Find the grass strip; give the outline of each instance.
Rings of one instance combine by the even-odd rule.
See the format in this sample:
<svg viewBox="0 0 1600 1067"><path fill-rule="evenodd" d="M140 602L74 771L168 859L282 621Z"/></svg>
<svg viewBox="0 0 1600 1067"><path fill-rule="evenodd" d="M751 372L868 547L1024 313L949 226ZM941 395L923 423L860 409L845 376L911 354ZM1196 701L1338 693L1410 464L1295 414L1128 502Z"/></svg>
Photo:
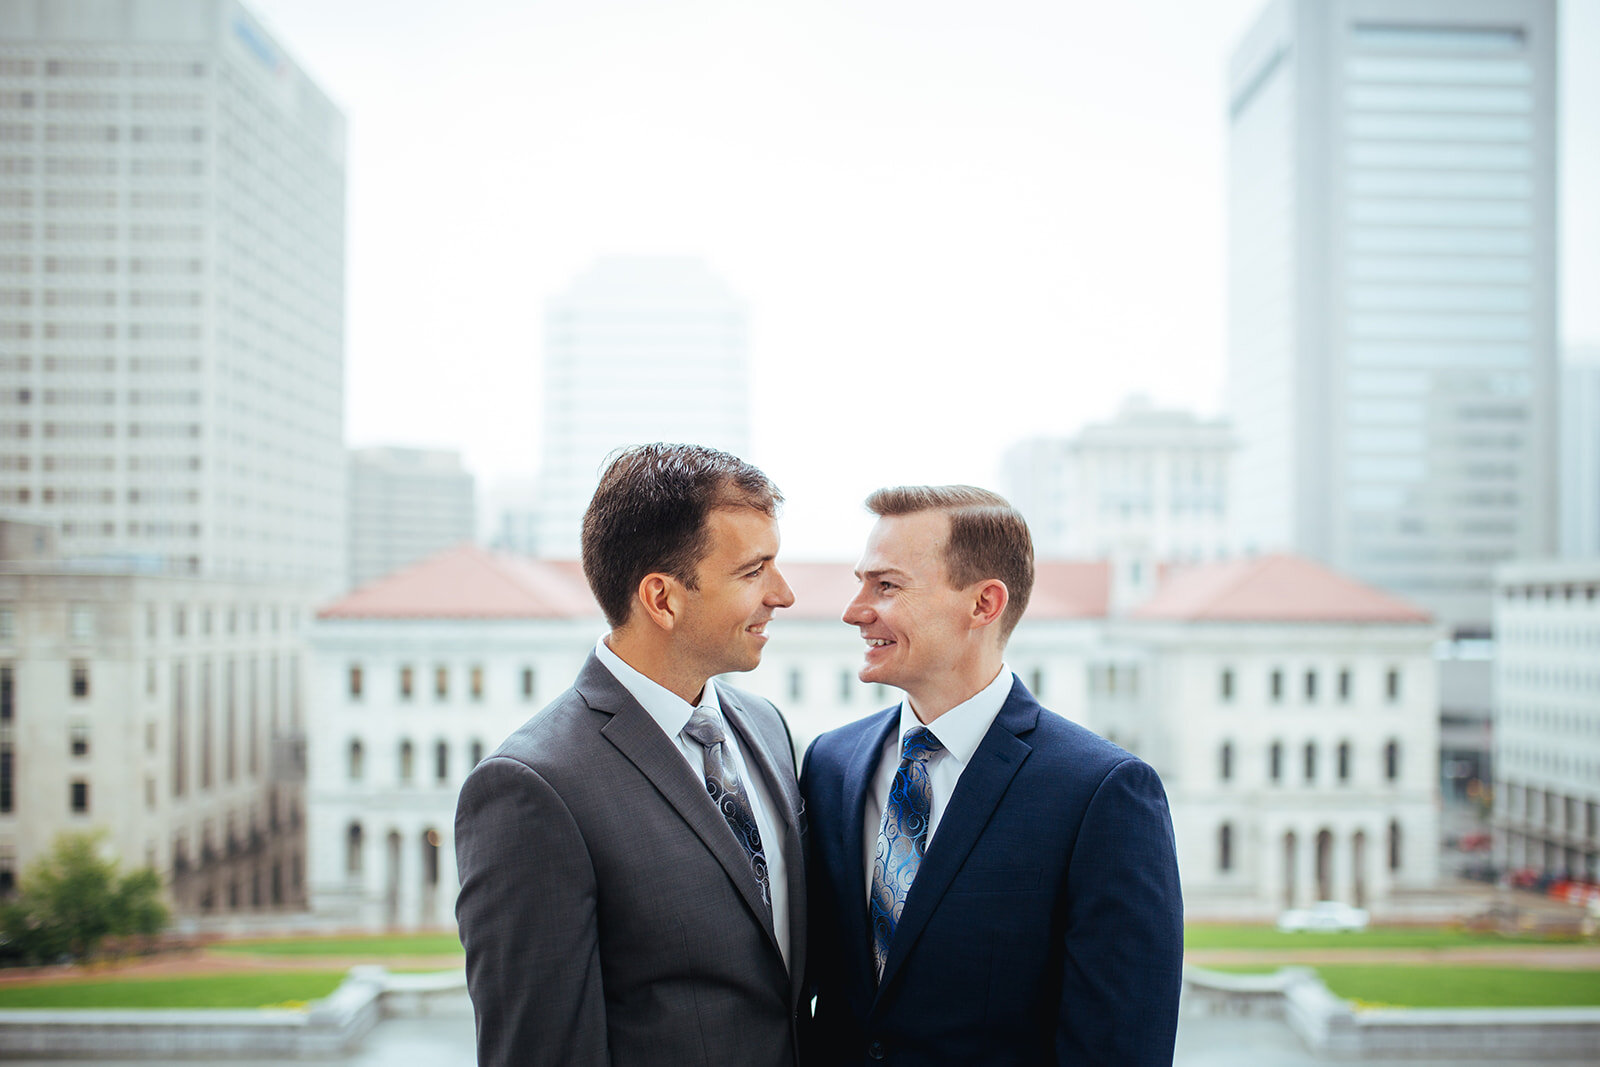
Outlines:
<svg viewBox="0 0 1600 1067"><path fill-rule="evenodd" d="M141 1009L301 1007L334 991L346 977L345 969L288 972L268 971L167 978L132 976L120 979L60 981L30 985L15 984L0 986L0 1009L111 1008L136 1008Z"/></svg>
<svg viewBox="0 0 1600 1067"><path fill-rule="evenodd" d="M1269 925L1190 924L1185 930L1186 950L1235 949L1259 949L1436 948L1529 944L1581 944L1583 939L1575 935L1504 934L1470 931L1453 927L1372 927L1362 931L1327 932L1315 931L1284 933Z"/></svg>
<svg viewBox="0 0 1600 1067"><path fill-rule="evenodd" d="M463 951L458 937L453 934L419 934L415 935L383 935L367 937L348 937L257 939L217 942L208 946L208 952L224 955L331 957L367 958L376 961L395 956L429 956L460 955Z"/></svg>
<svg viewBox="0 0 1600 1067"><path fill-rule="evenodd" d="M1438 966L1387 964L1362 965L1330 964L1312 967L1334 994L1367 1007L1455 1008L1480 1007L1600 1007L1600 971L1470 966ZM1237 973L1271 973L1278 968L1253 964L1210 966L1203 969Z"/></svg>

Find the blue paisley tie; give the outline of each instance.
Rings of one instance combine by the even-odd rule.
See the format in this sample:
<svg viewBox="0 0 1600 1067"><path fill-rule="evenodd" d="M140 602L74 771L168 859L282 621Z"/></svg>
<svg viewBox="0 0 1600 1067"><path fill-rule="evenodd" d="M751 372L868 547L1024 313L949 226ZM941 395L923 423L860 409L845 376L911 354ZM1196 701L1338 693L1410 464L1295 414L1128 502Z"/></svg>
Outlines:
<svg viewBox="0 0 1600 1067"><path fill-rule="evenodd" d="M932 791L926 762L944 746L925 727L908 730L903 741L902 758L891 785L876 849L869 914L873 935L873 950L877 973L881 977L897 925L927 846Z"/></svg>
<svg viewBox="0 0 1600 1067"><path fill-rule="evenodd" d="M770 912L772 906L767 862L764 856L760 833L749 801L724 744L726 736L719 716L709 708L698 707L682 731L705 748L705 780L708 793L722 814L748 858L763 901Z"/></svg>

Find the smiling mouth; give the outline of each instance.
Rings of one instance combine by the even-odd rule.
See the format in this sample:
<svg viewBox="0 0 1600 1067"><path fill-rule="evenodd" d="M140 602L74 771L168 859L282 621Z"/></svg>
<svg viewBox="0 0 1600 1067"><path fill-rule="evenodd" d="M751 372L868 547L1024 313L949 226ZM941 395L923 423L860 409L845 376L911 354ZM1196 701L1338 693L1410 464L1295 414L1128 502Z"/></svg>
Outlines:
<svg viewBox="0 0 1600 1067"><path fill-rule="evenodd" d="M869 648L878 648L890 646L897 643L889 639L873 638L865 638L864 640Z"/></svg>

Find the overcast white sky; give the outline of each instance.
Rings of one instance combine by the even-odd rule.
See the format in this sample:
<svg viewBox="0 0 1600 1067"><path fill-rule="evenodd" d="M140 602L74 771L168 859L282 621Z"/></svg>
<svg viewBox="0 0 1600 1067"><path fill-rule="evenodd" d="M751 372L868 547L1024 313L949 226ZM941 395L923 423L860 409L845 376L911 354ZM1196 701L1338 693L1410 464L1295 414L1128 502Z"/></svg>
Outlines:
<svg viewBox="0 0 1600 1067"><path fill-rule="evenodd" d="M537 469L543 303L599 254L701 254L751 306L755 396L753 457L787 492L786 553L801 557L852 555L866 526L858 502L871 488L895 482L966 481L995 485L999 452L1022 435L1071 432L1087 420L1110 416L1129 392L1211 413L1220 409L1225 360L1225 74L1228 55L1264 0L788 0L545 0L246 0L345 111L349 122L348 441L459 448L484 487ZM1563 332L1568 339L1600 339L1600 0L1563 3Z"/></svg>

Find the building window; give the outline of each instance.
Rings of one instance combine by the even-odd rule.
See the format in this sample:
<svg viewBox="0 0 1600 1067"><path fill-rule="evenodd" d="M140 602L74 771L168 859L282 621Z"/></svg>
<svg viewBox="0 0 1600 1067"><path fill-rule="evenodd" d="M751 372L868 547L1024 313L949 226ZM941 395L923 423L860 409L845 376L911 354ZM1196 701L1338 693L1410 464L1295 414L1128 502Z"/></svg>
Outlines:
<svg viewBox="0 0 1600 1067"><path fill-rule="evenodd" d="M364 750L360 740L352 740L349 745L348 752L348 778L352 781L360 781L364 773Z"/></svg>
<svg viewBox="0 0 1600 1067"><path fill-rule="evenodd" d="M1284 679L1282 670L1276 669L1271 671L1269 689L1271 701L1275 703L1281 702L1283 697L1283 687Z"/></svg>
<svg viewBox="0 0 1600 1067"><path fill-rule="evenodd" d="M1338 698L1341 703L1346 703L1350 700L1352 688L1352 680L1351 671L1347 668L1340 670L1338 677Z"/></svg>
<svg viewBox="0 0 1600 1067"><path fill-rule="evenodd" d="M1303 756L1305 781L1309 783L1314 781L1316 777L1317 761L1317 750L1314 742L1309 742L1304 745Z"/></svg>
<svg viewBox="0 0 1600 1067"><path fill-rule="evenodd" d="M1271 746L1269 752L1269 779L1274 783L1280 782L1282 778L1282 742L1274 742Z"/></svg>
<svg viewBox="0 0 1600 1067"><path fill-rule="evenodd" d="M70 610L69 632L71 638L75 641L87 641L92 640L95 634L95 608L91 605L73 605Z"/></svg>
<svg viewBox="0 0 1600 1067"><path fill-rule="evenodd" d="M411 665L401 666L399 673L399 690L401 699L408 701L413 698L414 690L414 673Z"/></svg>
<svg viewBox="0 0 1600 1067"><path fill-rule="evenodd" d="M1226 782L1231 780L1233 771L1232 765L1233 761L1233 747L1231 742L1224 742L1220 749L1219 756L1219 776L1222 781Z"/></svg>
<svg viewBox="0 0 1600 1067"><path fill-rule="evenodd" d="M1386 673L1386 700L1390 703L1395 703L1400 700L1401 692L1401 677L1399 669L1391 668Z"/></svg>
<svg viewBox="0 0 1600 1067"><path fill-rule="evenodd" d="M1219 694L1221 702L1231 702L1234 698L1234 671L1230 668L1226 668L1221 671L1219 681Z"/></svg>
<svg viewBox="0 0 1600 1067"><path fill-rule="evenodd" d="M475 665L470 668L469 679L469 686L470 696L473 702L481 702L484 695L484 668L480 665Z"/></svg>
<svg viewBox="0 0 1600 1067"><path fill-rule="evenodd" d="M399 778L402 783L408 783L412 781L414 772L414 752L412 743L407 739L401 743L399 751Z"/></svg>
<svg viewBox="0 0 1600 1067"><path fill-rule="evenodd" d="M16 886L16 858L13 844L0 845L0 897L4 897L13 892Z"/></svg>
<svg viewBox="0 0 1600 1067"><path fill-rule="evenodd" d="M436 778L440 783L448 780L449 776L448 762L449 754L448 744L443 741L438 741L435 748Z"/></svg>
<svg viewBox="0 0 1600 1067"><path fill-rule="evenodd" d="M534 669L530 667L523 667L521 674L521 688L522 698L525 702L530 701L534 698L536 678Z"/></svg>
<svg viewBox="0 0 1600 1067"><path fill-rule="evenodd" d="M1317 675L1315 671L1308 670L1304 676L1304 695L1305 701L1309 703L1314 702L1317 698Z"/></svg>
<svg viewBox="0 0 1600 1067"><path fill-rule="evenodd" d="M0 814L9 814L14 811L15 773L15 758L13 741L0 741Z"/></svg>
<svg viewBox="0 0 1600 1067"><path fill-rule="evenodd" d="M1223 872L1230 872L1233 868L1233 830L1231 824L1225 823L1219 828L1218 841L1218 871Z"/></svg>
<svg viewBox="0 0 1600 1067"><path fill-rule="evenodd" d="M1391 820L1388 832L1388 854L1389 870L1398 872L1401 868L1402 845L1400 823L1396 820Z"/></svg>
<svg viewBox="0 0 1600 1067"><path fill-rule="evenodd" d="M789 699L796 701L802 699L804 688L803 672L798 669L790 669L788 676L788 689Z"/></svg>
<svg viewBox="0 0 1600 1067"><path fill-rule="evenodd" d="M348 669L348 696L353 701L358 701L362 699L363 693L363 670L359 664L351 664Z"/></svg>
<svg viewBox="0 0 1600 1067"><path fill-rule="evenodd" d="M484 755L484 745L482 741L474 739L471 743L470 751L471 763L473 767L482 762Z"/></svg>
<svg viewBox="0 0 1600 1067"><path fill-rule="evenodd" d="M186 750L187 730L186 673L184 664L174 664L172 674L172 760L172 790L175 797L184 796L187 785L187 755Z"/></svg>
<svg viewBox="0 0 1600 1067"><path fill-rule="evenodd" d="M447 666L436 666L434 675L435 683L434 687L436 700L442 701L447 699L449 694L449 672Z"/></svg>
<svg viewBox="0 0 1600 1067"><path fill-rule="evenodd" d="M1386 744L1384 757L1385 769L1385 777L1387 781L1392 783L1398 781L1400 768L1399 763L1399 745L1397 741L1391 741Z"/></svg>
<svg viewBox="0 0 1600 1067"><path fill-rule="evenodd" d="M15 610L10 607L0 608L0 641L9 642L15 640Z"/></svg>
<svg viewBox="0 0 1600 1067"><path fill-rule="evenodd" d="M1342 783L1349 782L1350 766L1350 743L1341 741L1337 750L1337 768L1338 780Z"/></svg>
<svg viewBox="0 0 1600 1067"><path fill-rule="evenodd" d="M88 723L73 723L69 728L69 736L70 752L73 757L85 757L89 755L89 728Z"/></svg>
<svg viewBox="0 0 1600 1067"><path fill-rule="evenodd" d="M347 850L346 861L347 875L354 877L362 875L363 861L363 831L360 822L352 822L349 826L347 832Z"/></svg>
<svg viewBox="0 0 1600 1067"><path fill-rule="evenodd" d="M1042 668L1034 668L1031 673L1029 689L1036 698L1041 698L1044 694L1044 676Z"/></svg>
<svg viewBox="0 0 1600 1067"><path fill-rule="evenodd" d="M79 779L73 781L70 786L71 804L71 811L75 814L87 814L89 810L89 787L86 781Z"/></svg>
<svg viewBox="0 0 1600 1067"><path fill-rule="evenodd" d="M90 694L90 668L88 663L84 661L74 661L70 667L71 677L71 695L76 699L86 699Z"/></svg>
<svg viewBox="0 0 1600 1067"><path fill-rule="evenodd" d="M14 721L15 709L15 674L13 665L2 665L0 669L0 725L9 725Z"/></svg>
<svg viewBox="0 0 1600 1067"><path fill-rule="evenodd" d="M839 677L839 698L841 702L850 703L855 691L855 676L850 670L842 670Z"/></svg>
<svg viewBox="0 0 1600 1067"><path fill-rule="evenodd" d="M173 617L173 635L180 638L186 634L186 612L184 607L180 605L174 608Z"/></svg>

